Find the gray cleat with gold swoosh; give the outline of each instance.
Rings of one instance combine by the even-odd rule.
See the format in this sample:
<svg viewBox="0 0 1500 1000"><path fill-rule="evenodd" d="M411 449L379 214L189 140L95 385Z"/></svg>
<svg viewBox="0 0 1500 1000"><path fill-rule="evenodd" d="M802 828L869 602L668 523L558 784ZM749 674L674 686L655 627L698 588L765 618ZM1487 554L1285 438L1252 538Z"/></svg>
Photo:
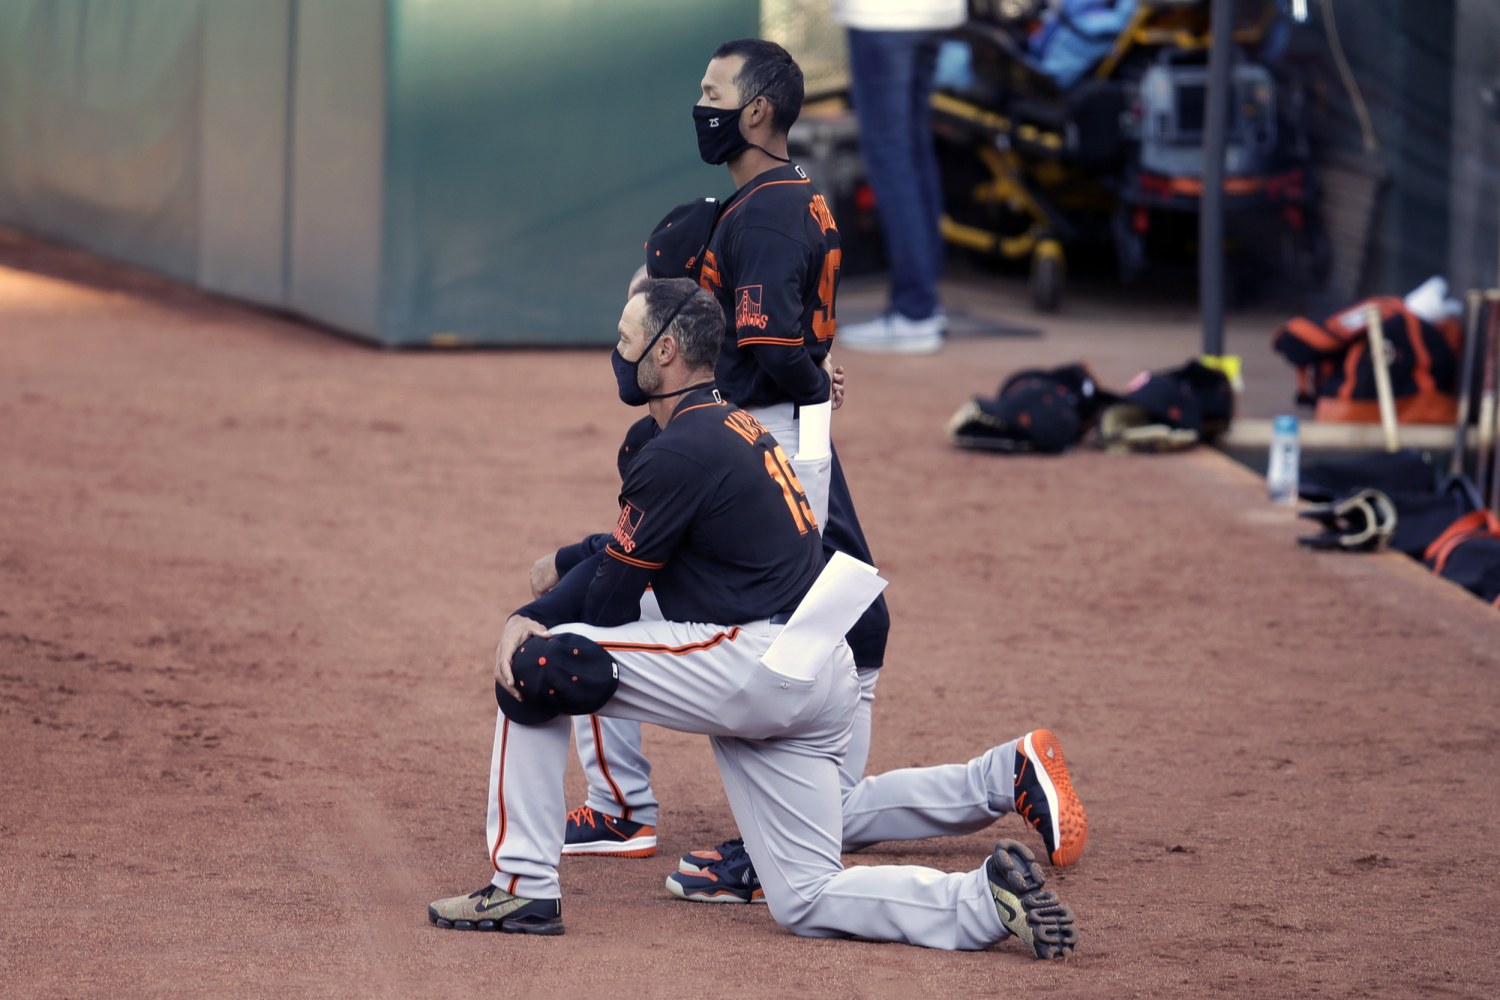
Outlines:
<svg viewBox="0 0 1500 1000"><path fill-rule="evenodd" d="M533 900L515 896L491 884L467 895L440 899L428 906L429 922L450 929L492 931L541 935L560 935L564 933L560 899Z"/></svg>
<svg viewBox="0 0 1500 1000"><path fill-rule="evenodd" d="M1043 889L1045 879L1041 868L1028 848L1016 841L999 840L986 864L986 873L999 916L1004 926L1027 946L1037 959L1062 959L1071 955L1077 943L1078 935L1073 913L1052 891Z"/></svg>

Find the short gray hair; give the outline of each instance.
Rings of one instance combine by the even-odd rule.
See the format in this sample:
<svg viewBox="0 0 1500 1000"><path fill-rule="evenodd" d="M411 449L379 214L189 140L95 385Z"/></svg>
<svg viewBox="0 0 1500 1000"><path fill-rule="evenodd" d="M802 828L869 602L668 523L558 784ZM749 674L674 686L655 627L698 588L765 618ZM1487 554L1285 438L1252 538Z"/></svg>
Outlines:
<svg viewBox="0 0 1500 1000"><path fill-rule="evenodd" d="M655 279L647 283L641 292L646 298L647 336L653 334L684 299L688 300L676 314L668 331L676 340L684 361L692 369L714 369L724 337L725 323L723 311L716 299L691 279L686 278Z"/></svg>

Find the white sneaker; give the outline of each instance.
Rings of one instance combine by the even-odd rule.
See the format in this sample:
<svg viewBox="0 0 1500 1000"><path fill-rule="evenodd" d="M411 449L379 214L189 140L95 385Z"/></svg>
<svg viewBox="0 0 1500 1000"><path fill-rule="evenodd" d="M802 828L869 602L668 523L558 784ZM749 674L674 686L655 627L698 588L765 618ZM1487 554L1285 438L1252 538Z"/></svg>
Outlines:
<svg viewBox="0 0 1500 1000"><path fill-rule="evenodd" d="M889 313L868 322L838 326L835 340L836 344L858 351L877 353L930 354L938 352L943 347L944 315L940 312L925 320L911 320L897 313Z"/></svg>

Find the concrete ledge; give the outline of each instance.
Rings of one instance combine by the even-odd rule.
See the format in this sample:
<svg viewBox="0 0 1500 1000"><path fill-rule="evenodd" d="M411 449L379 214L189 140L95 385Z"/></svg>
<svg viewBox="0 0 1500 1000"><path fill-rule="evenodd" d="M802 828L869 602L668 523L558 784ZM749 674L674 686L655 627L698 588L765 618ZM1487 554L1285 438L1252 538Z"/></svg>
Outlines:
<svg viewBox="0 0 1500 1000"><path fill-rule="evenodd" d="M1305 450L1380 450L1385 446L1382 431L1378 424L1337 423L1302 421L1299 430L1301 446ZM1271 439L1273 421L1266 419L1236 419L1228 432L1218 440L1217 445L1225 449L1268 447ZM1454 439L1454 427L1447 425L1418 424L1399 427L1399 440L1402 447L1437 450L1451 450Z"/></svg>

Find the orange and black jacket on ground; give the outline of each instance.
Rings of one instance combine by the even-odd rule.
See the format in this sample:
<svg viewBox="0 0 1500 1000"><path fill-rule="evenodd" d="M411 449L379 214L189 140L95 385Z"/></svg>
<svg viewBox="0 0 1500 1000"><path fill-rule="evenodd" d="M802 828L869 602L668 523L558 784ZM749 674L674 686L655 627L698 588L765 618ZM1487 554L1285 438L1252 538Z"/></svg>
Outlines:
<svg viewBox="0 0 1500 1000"><path fill-rule="evenodd" d="M1383 335L1390 353L1389 370L1398 419L1404 423L1450 423L1455 419L1458 360L1461 332L1456 319L1430 325L1408 310L1399 297L1375 297L1355 304L1320 321L1295 316L1274 332L1271 345L1298 369L1298 402L1316 404L1316 419L1323 421L1379 423L1378 399L1365 318L1368 305L1379 308Z"/></svg>

